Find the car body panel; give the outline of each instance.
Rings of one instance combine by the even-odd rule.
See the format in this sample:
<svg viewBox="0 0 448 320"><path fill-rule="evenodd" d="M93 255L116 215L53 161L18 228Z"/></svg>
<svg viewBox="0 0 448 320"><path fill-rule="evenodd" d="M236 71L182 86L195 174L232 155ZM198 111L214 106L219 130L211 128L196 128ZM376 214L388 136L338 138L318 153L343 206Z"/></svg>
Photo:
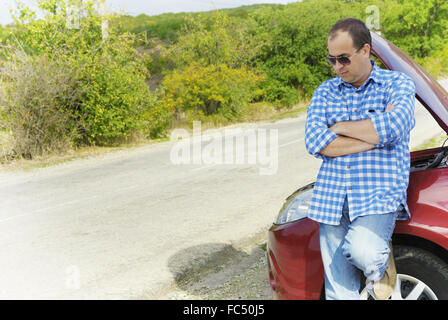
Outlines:
<svg viewBox="0 0 448 320"><path fill-rule="evenodd" d="M269 232L269 237L267 249L269 272L271 287L275 284L273 288L273 299L301 300L316 300L320 298L324 276L320 250L318 223L310 219L306 218L305 219L279 226L273 225Z"/></svg>
<svg viewBox="0 0 448 320"><path fill-rule="evenodd" d="M308 218L279 225L273 225L270 229L268 235L267 253L269 276L274 299L317 299L321 298L324 281L324 274L320 251L318 223ZM448 167L414 171L410 173L407 202L411 213L411 219L406 221L397 221L393 236L406 235L427 240L448 251ZM444 130L448 133L448 106L447 93L430 75L392 44L372 32L372 53L389 69L400 71L410 76L416 82L416 97L428 110ZM440 147L411 153L411 162L431 157L440 150Z"/></svg>
<svg viewBox="0 0 448 320"><path fill-rule="evenodd" d="M429 240L448 251L448 168L436 168L427 170L412 172L409 179L409 186L407 194L407 201L411 214L411 219L408 221L404 221L397 224L394 233L399 234L408 234Z"/></svg>

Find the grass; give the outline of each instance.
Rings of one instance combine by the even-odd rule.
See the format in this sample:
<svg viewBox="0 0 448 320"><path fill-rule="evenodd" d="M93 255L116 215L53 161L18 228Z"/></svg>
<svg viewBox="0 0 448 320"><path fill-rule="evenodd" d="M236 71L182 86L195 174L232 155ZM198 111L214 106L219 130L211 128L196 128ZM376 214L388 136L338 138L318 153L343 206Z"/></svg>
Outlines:
<svg viewBox="0 0 448 320"><path fill-rule="evenodd" d="M306 112L306 105L305 107L299 108L294 109L286 112L277 114L272 116L271 119L272 120L280 120L280 119L296 117Z"/></svg>
<svg viewBox="0 0 448 320"><path fill-rule="evenodd" d="M42 156L36 157L33 159L28 159L18 158L13 160L5 161L5 159L0 159L0 172L3 171L23 170L27 171L38 168L42 168L57 165L79 159L84 159L92 156L96 156L112 152L120 151L137 147L161 142L168 141L169 137L152 140L146 139L142 139L133 142L112 147L96 146L87 146L71 149L63 153L53 153Z"/></svg>
<svg viewBox="0 0 448 320"><path fill-rule="evenodd" d="M295 117L305 112L308 105L310 101L304 101L290 108L284 108L278 109L270 105L263 103L255 103L248 106L244 112L243 120L248 121L255 121L270 120L275 121L281 119Z"/></svg>
<svg viewBox="0 0 448 320"><path fill-rule="evenodd" d="M244 107L239 118L238 119L230 120L221 115L209 116L205 119L201 119L201 127L203 130L220 128L220 127L242 123L246 122L269 121L274 122L286 118L291 118L296 117L306 112L309 101L304 101L290 108L284 108L278 109L271 105L262 102L254 103ZM174 123L175 128L191 130L193 120L179 119Z"/></svg>

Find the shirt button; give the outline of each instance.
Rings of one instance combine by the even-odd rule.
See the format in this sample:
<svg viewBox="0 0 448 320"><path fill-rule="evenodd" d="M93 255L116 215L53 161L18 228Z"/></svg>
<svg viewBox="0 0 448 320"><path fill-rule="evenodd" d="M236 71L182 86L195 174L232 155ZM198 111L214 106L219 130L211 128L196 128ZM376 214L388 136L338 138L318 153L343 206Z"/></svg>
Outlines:
<svg viewBox="0 0 448 320"><path fill-rule="evenodd" d="M350 166L347 166L347 169L350 169Z"/></svg>
<svg viewBox="0 0 448 320"><path fill-rule="evenodd" d="M354 109L354 112L358 112L358 109Z"/></svg>
<svg viewBox="0 0 448 320"><path fill-rule="evenodd" d="M350 187L347 189L351 191L352 189L352 187Z"/></svg>

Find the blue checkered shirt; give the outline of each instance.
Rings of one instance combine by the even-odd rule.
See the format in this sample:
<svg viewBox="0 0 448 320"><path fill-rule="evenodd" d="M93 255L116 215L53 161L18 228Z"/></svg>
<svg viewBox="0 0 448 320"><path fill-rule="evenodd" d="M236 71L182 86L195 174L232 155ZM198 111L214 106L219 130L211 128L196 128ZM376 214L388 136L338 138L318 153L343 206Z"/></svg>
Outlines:
<svg viewBox="0 0 448 320"><path fill-rule="evenodd" d="M400 72L380 69L372 59L373 68L370 76L362 86L357 88L343 81L338 77L327 80L316 89L308 108L305 135L306 148L311 155L323 160L316 180L308 213L308 217L318 222L335 225L339 224L345 197L347 197L351 221L359 216L400 211L397 219L401 220L410 219L410 213L406 201L410 167L410 155L409 148L410 132L415 124L414 112L415 84L409 77ZM379 142L374 149L359 153L335 157L324 156L319 153L338 136L328 128L337 122L370 119L379 136ZM396 106L390 111L385 111L389 104Z"/></svg>

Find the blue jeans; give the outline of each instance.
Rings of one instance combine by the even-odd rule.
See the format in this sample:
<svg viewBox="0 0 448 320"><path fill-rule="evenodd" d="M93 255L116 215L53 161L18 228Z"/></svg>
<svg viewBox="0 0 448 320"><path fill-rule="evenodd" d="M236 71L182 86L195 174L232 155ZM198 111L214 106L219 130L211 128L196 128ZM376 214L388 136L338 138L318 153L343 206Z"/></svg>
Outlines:
<svg viewBox="0 0 448 320"><path fill-rule="evenodd" d="M347 198L346 197L342 213L342 217L339 225L319 224L320 245L325 274L325 292L327 300L359 300L359 295L361 272L366 276L366 283L372 283L381 279L387 266L390 251L389 246L398 211L384 214L360 216L350 222Z"/></svg>

